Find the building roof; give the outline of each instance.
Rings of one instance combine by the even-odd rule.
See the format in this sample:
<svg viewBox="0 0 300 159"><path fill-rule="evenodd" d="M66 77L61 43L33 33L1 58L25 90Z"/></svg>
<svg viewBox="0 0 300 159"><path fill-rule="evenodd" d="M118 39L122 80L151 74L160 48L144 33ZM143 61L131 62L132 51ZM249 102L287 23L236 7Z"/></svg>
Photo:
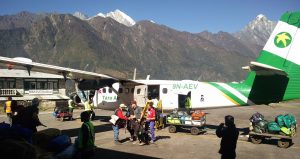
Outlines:
<svg viewBox="0 0 300 159"><path fill-rule="evenodd" d="M10 70L6 69L0 69L0 78L5 78L3 77L10 78L46 78L59 79L63 79L63 76L61 75L50 74L38 72L31 71L29 77L28 71L24 70L18 70L14 69Z"/></svg>

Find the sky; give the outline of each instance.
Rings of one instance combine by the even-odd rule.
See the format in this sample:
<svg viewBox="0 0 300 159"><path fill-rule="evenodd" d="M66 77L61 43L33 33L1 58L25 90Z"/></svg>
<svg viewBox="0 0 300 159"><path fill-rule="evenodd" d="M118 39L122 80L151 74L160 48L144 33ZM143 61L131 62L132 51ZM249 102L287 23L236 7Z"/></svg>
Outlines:
<svg viewBox="0 0 300 159"><path fill-rule="evenodd" d="M300 0L0 0L0 15L8 15L15 14L22 11L28 11L34 13L50 13L54 12L59 13L68 13L72 14L77 11L81 12L89 16L95 15L99 13L107 13L118 9L125 13L137 22L141 20L153 20L155 23L167 26L180 31L185 31L193 33L198 33L206 30L212 32L224 31L232 33L240 30L258 15L262 14L272 21L277 21L284 12L289 11L300 11Z"/></svg>

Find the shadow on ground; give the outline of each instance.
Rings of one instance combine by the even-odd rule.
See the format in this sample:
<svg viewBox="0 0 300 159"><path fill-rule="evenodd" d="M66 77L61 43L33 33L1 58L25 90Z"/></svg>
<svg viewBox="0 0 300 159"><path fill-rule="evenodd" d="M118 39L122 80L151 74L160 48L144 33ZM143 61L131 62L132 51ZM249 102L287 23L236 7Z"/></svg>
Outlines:
<svg viewBox="0 0 300 159"><path fill-rule="evenodd" d="M112 150L100 148L96 148L94 157L92 158L96 159L100 158L101 155L101 158L110 159L157 159L159 158L147 156L136 154L131 153L123 152Z"/></svg>

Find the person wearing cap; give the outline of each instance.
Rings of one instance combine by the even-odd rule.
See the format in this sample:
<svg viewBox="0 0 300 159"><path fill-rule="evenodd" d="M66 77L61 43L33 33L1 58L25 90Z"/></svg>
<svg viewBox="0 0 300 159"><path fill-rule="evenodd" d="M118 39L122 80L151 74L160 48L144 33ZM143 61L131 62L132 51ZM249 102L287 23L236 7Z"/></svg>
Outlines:
<svg viewBox="0 0 300 159"><path fill-rule="evenodd" d="M225 116L225 126L223 122L219 125L216 131L216 135L220 138L222 138L221 140L219 153L221 154L221 159L234 159L236 156L236 152L235 152L237 141L239 134L239 132L234 123L234 117L230 115L226 115L228 116Z"/></svg>
<svg viewBox="0 0 300 159"><path fill-rule="evenodd" d="M126 124L126 121L131 118L129 116L129 118L123 115L123 110L124 110L128 107L124 104L120 104L119 108L116 109L114 114L119 118L117 122L114 124L112 126L114 133L114 140L116 144L121 144L121 142L119 140L119 130L120 128L124 128Z"/></svg>

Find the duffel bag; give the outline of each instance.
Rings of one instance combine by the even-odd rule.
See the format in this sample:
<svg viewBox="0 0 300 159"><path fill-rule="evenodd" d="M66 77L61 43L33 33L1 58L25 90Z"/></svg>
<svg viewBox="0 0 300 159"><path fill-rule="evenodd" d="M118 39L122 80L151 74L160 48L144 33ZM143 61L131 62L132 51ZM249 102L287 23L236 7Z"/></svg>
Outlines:
<svg viewBox="0 0 300 159"><path fill-rule="evenodd" d="M275 133L280 132L281 129L280 129L279 125L275 122L269 122L268 125L268 132Z"/></svg>
<svg viewBox="0 0 300 159"><path fill-rule="evenodd" d="M262 132L266 132L267 127L269 122L266 120L262 120L255 124L255 126L257 126Z"/></svg>
<svg viewBox="0 0 300 159"><path fill-rule="evenodd" d="M60 152L66 148L70 145L71 145L71 140L69 136L65 135L60 135L56 137L52 140L50 142L47 147L47 149L51 151L56 153Z"/></svg>
<svg viewBox="0 0 300 159"><path fill-rule="evenodd" d="M264 120L264 116L258 112L254 113L256 114L253 114L249 120L251 121L249 122L256 123L257 123L263 120Z"/></svg>
<svg viewBox="0 0 300 159"><path fill-rule="evenodd" d="M202 117L205 116L205 112L197 110L198 111L193 112L191 116L192 116L192 120L201 120Z"/></svg>
<svg viewBox="0 0 300 159"><path fill-rule="evenodd" d="M287 128L291 128L291 124L292 125L296 126L296 121L295 117L291 114L286 114L283 119L284 123Z"/></svg>
<svg viewBox="0 0 300 159"><path fill-rule="evenodd" d="M284 122L284 116L283 115L279 115L275 118L275 122L281 127L284 127L285 123Z"/></svg>
<svg viewBox="0 0 300 159"><path fill-rule="evenodd" d="M281 127L281 132L282 132L286 135L290 136L291 134L292 133L290 128L285 127Z"/></svg>

